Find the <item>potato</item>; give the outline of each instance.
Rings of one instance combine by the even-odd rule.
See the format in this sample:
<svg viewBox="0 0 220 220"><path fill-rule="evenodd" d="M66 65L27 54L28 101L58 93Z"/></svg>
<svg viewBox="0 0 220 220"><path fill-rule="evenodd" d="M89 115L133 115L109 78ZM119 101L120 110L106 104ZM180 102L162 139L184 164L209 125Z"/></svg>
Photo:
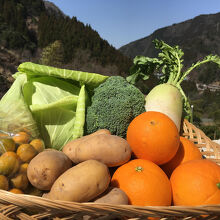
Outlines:
<svg viewBox="0 0 220 220"><path fill-rule="evenodd" d="M99 129L99 130L93 133L82 137L71 141L66 144L63 148L62 150L68 157L68 154L72 151L72 147L73 145L76 146L78 145L85 140L93 136L100 134L107 134L111 135L110 131L106 129Z"/></svg>
<svg viewBox="0 0 220 220"><path fill-rule="evenodd" d="M128 203L128 198L125 192L118 188L114 187L109 187L105 192L95 199L94 198L93 202L98 203L106 203L118 205L127 205Z"/></svg>
<svg viewBox="0 0 220 220"><path fill-rule="evenodd" d="M27 171L27 176L31 184L37 188L41 190L50 190L51 187L55 180L64 172L72 166L72 162L71 161L63 152L55 150L46 150L42 152L41 152L31 160L28 166Z"/></svg>
<svg viewBox="0 0 220 220"><path fill-rule="evenodd" d="M61 200L77 202L87 202L93 199L102 193L108 188L110 181L110 176L108 168L105 164L95 160L88 160L81 163L69 169L65 172L56 180L51 188L50 192L48 194L44 194L43 197L48 198L54 200Z"/></svg>
<svg viewBox="0 0 220 220"><path fill-rule="evenodd" d="M125 163L130 159L131 155L131 149L127 141L119 136L106 134L96 134L98 135L93 135L84 139L80 140L77 141L79 142L73 142L67 143L67 145L63 148L63 152L76 164L90 159L98 160L99 161L106 164L108 167L112 167L121 165Z"/></svg>

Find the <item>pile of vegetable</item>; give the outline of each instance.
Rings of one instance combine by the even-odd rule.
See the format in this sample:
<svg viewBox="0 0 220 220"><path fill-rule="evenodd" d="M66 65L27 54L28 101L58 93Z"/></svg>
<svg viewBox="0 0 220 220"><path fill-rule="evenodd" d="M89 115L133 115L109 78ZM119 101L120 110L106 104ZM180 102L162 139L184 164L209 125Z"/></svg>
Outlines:
<svg viewBox="0 0 220 220"><path fill-rule="evenodd" d="M23 63L18 68L19 72L14 75L15 82L0 102L0 130L4 133L0 137L0 189L9 190L5 179L10 178L10 185L26 192L26 184L42 192L44 198L55 200L62 200L76 202L92 202L118 204L127 204L145 206L170 206L172 201L174 205L195 205L216 204L220 203L220 166L204 158L196 145L181 135L180 130L181 121L184 117L191 118L190 105L181 87L181 83L192 70L203 63L212 62L220 65L220 60L218 56L210 55L199 61L183 72L183 51L177 46L171 47L162 41L154 40L156 47L161 50L157 58L137 56L131 69L131 75L126 78L115 76L109 77L98 74L62 69L30 63ZM146 96L135 86L135 82L141 77L146 80L157 71L161 71L161 84L152 89ZM21 130L30 136L25 143L19 143L17 139L21 138ZM10 164L8 163L5 155L12 157ZM25 173L25 178L19 177ZM21 183L26 177L26 183ZM213 172L207 173L210 168ZM207 175L203 175L205 169ZM6 167L8 164L13 167Z"/></svg>
<svg viewBox="0 0 220 220"><path fill-rule="evenodd" d="M101 197L105 195L104 200L117 204L119 201L128 204L128 199L126 195L122 190L113 188L110 187L111 176L110 175L110 167L117 167L129 161L131 157L131 149L126 140L118 136L112 134L106 129L101 129L96 132L69 142L63 147L63 151L59 151L52 149L45 150L32 159L27 170L27 176L32 185L39 189L44 191L43 197L55 200L60 200L80 202L85 202L95 200L102 201ZM109 193L112 196L108 196Z"/></svg>

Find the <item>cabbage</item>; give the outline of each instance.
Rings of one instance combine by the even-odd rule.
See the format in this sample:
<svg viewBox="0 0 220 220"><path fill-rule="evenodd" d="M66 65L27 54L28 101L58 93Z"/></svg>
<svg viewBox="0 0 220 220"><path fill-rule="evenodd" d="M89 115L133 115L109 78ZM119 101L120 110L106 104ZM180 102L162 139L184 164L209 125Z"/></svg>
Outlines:
<svg viewBox="0 0 220 220"><path fill-rule="evenodd" d="M107 79L107 77L99 74L63 69L26 62L21 64L18 68L18 72L13 75L15 79L14 83L8 91L3 97L0 102L0 130L11 132L16 132L20 130L25 130L30 132L33 137L37 137L39 136L44 140L46 147L61 150L64 145L69 141L83 136L84 130L86 107L89 102L89 98L88 91L91 91Z"/></svg>

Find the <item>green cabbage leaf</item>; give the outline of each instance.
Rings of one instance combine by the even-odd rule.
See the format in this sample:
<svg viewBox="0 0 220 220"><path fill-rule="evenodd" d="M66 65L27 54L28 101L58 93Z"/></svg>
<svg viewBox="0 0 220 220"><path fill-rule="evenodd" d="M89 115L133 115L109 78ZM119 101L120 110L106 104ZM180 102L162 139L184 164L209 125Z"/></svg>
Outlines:
<svg viewBox="0 0 220 220"><path fill-rule="evenodd" d="M29 131L33 137L41 137L44 141L47 148L53 148L59 150L69 141L83 136L85 120L86 108L90 100L88 93L88 90L90 92L109 77L94 73L90 73L79 71L63 69L27 62L19 65L18 72L13 75L15 80L13 84L6 94L5 94L0 102L0 130L11 132L16 132L20 129Z"/></svg>

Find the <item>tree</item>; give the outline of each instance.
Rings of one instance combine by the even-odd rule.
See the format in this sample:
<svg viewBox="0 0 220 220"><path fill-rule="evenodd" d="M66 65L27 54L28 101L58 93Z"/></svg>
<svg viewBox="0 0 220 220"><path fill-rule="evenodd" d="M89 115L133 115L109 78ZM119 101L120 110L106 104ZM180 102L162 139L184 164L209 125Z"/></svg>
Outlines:
<svg viewBox="0 0 220 220"><path fill-rule="evenodd" d="M46 65L57 67L61 67L63 63L64 59L64 51L62 42L58 40L56 40L56 41L44 48L42 52L40 62L41 64Z"/></svg>

